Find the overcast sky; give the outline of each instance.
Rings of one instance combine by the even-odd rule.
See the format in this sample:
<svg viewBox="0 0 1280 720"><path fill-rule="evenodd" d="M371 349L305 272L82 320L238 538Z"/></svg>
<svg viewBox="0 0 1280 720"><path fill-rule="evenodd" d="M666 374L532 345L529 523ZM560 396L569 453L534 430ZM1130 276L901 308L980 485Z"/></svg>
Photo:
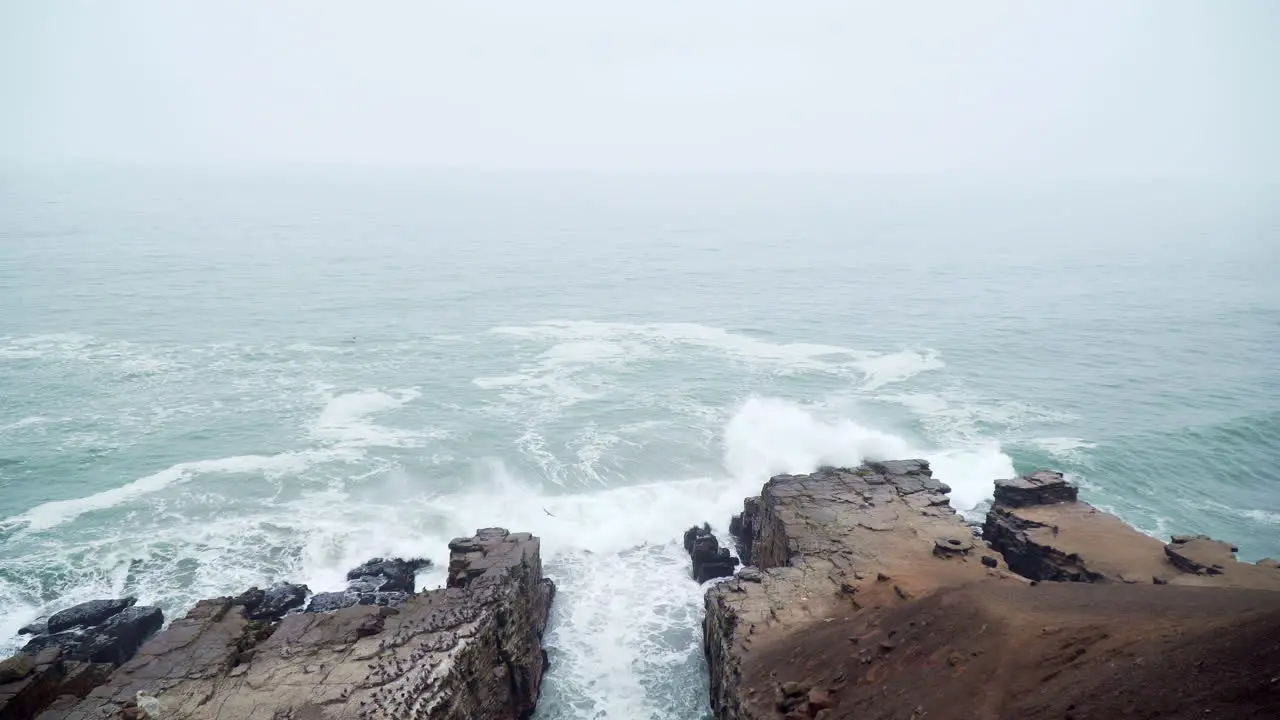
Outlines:
<svg viewBox="0 0 1280 720"><path fill-rule="evenodd" d="M13 161L84 159L172 164L373 164L491 168L782 168L909 172L1275 176L1280 162L1280 0L983 1L881 2L780 0L608 2L604 0L456 1L216 0L211 2L0 0L0 157Z"/></svg>

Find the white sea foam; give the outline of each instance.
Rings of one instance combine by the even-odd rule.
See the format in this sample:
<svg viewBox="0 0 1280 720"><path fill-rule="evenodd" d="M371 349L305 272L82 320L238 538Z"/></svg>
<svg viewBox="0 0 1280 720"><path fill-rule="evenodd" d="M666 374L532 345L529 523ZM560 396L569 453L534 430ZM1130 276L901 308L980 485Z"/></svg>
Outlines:
<svg viewBox="0 0 1280 720"><path fill-rule="evenodd" d="M1081 451L1093 448L1095 444L1079 438L1070 437L1049 437L1034 439L1034 443L1054 456L1069 460L1079 459Z"/></svg>
<svg viewBox="0 0 1280 720"><path fill-rule="evenodd" d="M340 394L330 398L310 429L315 438L328 442L331 446L269 455L246 455L179 463L121 486L82 497L44 503L0 522L0 527L24 527L30 531L42 531L61 525L89 512L115 507L210 474L260 474L270 478L300 473L320 462L359 460L368 447L403 447L421 445L428 433L383 427L371 421L371 416L406 404L419 396L418 391L410 389L391 394L374 390Z"/></svg>
<svg viewBox="0 0 1280 720"><path fill-rule="evenodd" d="M871 428L849 418L823 419L796 403L780 399L754 398L747 401L729 423L725 433L725 466L735 477L760 479L774 474L808 472L821 465L855 465L864 461L920 457L930 461L935 476L952 486L952 505L959 510L969 510L992 496L994 479L1014 476L1012 460L996 444L988 442L945 448L925 448L903 437Z"/></svg>
<svg viewBox="0 0 1280 720"><path fill-rule="evenodd" d="M875 390L890 384L903 382L925 371L943 368L944 364L937 352L933 350L924 351L904 351L867 358L857 361L856 366L864 372L866 377L863 390Z"/></svg>
<svg viewBox="0 0 1280 720"><path fill-rule="evenodd" d="M343 447L367 448L372 447L419 447L434 433L428 431L416 431L388 427L374 423L370 418L376 414L401 407L420 397L418 389L404 389L399 391L364 390L331 396L310 429L313 437Z"/></svg>
<svg viewBox="0 0 1280 720"><path fill-rule="evenodd" d="M475 378L472 383L483 389L504 391L504 397L517 402L535 400L549 400L553 407L565 407L584 401L602 397L609 385L599 373L606 368L616 370L648 354L648 349L637 343L610 342L601 340L571 340L556 344L525 365L516 373L500 376ZM537 402L538 407L549 409L547 402Z"/></svg>
<svg viewBox="0 0 1280 720"><path fill-rule="evenodd" d="M918 449L905 439L869 428L849 418L823 419L793 402L759 397L742 404L723 432L725 472L704 478L637 484L573 494L547 494L542 487L513 476L502 463L491 462L485 480L464 492L431 499L428 504L454 534L471 533L475 527L494 525L531 530L542 538L548 571L561 583L550 642L558 671L548 678L546 708L555 717L629 717L684 718L696 713L699 706L682 707L680 702L701 702L698 623L703 591L686 578L687 561L676 539L686 527L709 519L721 528L770 475L782 472L808 472L825 463L854 464L870 458L927 457L939 478L951 484L954 505L969 508L990 496L993 479L1012 475L1012 461L993 445L937 450ZM663 688L644 684L646 677L664 677ZM665 681L679 676L688 688Z"/></svg>
<svg viewBox="0 0 1280 720"><path fill-rule="evenodd" d="M870 353L839 346L805 343L774 343L724 329L690 323L659 323L639 324L584 321L551 321L528 326L494 328L491 332L525 338L547 338L564 340L606 342L627 339L652 347L691 346L713 350L742 359L794 366L807 366L813 369L828 367L822 358L868 358Z"/></svg>
<svg viewBox="0 0 1280 720"><path fill-rule="evenodd" d="M83 514L116 506L165 489L175 484L188 482L203 475L236 473L245 474L261 474L272 477L299 473L316 462L337 458L335 451L305 451L284 453L270 456L252 455L179 463L121 486L79 498L47 502L0 522L0 527L24 526L31 531L46 530L73 520Z"/></svg>

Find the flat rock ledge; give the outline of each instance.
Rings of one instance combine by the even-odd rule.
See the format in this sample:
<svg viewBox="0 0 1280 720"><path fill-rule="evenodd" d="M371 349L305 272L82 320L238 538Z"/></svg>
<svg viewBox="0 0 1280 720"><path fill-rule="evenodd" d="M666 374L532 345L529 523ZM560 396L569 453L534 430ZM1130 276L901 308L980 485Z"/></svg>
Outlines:
<svg viewBox="0 0 1280 720"><path fill-rule="evenodd" d="M1280 591L1280 575L1265 564L1238 563L1233 545L1203 536L1175 536L1167 544L1133 529L1118 518L1077 499L1077 490L1061 473L1044 471L1022 478L996 481L994 500L983 527L983 538L1002 554L1012 570L1032 580L1253 588Z"/></svg>
<svg viewBox="0 0 1280 720"><path fill-rule="evenodd" d="M910 460L867 464L856 468L824 468L810 475L775 476L765 484L759 497L745 500L743 514L730 522L741 556L753 565L707 590L703 640L711 671L711 706L717 718L782 718L778 708L785 705L809 718L819 710L802 691L776 699L773 691L756 688L776 669L762 659L765 650L787 644L801 629L838 622L866 609L901 605L938 587L1009 575L997 555L974 541L972 531L948 504L949 487L933 478L927 461Z"/></svg>
<svg viewBox="0 0 1280 720"><path fill-rule="evenodd" d="M133 658L107 675L102 667L80 663L71 668L53 648L33 658L24 654L4 662L16 665L8 674L22 676L16 683L0 684L0 719L103 720L373 720L403 718L440 720L522 720L533 713L548 660L541 644L555 587L541 575L540 540L529 534L494 528L452 541L447 588L412 595L413 561L376 559L352 572L347 592L362 596L355 603L332 612L301 612L303 586L281 585L236 596L200 601L186 616L147 641ZM70 673L99 667L100 675L85 682L84 692L61 692ZM395 593L394 603L380 604L376 593Z"/></svg>
<svg viewBox="0 0 1280 720"><path fill-rule="evenodd" d="M1058 473L1045 472L996 484L995 502L980 538L949 505L947 488L920 459L773 477L729 524L745 566L732 578L708 587L703 631L713 715L720 720L969 720L1029 720L1146 717L1175 718L1280 718L1280 642L1280 573L1271 562L1237 563L1231 545L1199 537L1181 537L1166 545L1079 501L1075 488Z"/></svg>

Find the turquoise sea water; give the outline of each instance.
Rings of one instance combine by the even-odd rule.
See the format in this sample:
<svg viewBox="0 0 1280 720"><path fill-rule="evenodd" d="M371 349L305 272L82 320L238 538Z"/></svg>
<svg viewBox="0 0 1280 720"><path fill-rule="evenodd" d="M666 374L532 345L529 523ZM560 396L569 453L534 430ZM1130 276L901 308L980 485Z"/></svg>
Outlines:
<svg viewBox="0 0 1280 720"><path fill-rule="evenodd" d="M700 643L701 590L689 580L677 536L694 521L720 523L771 474L876 457L927 456L961 508L979 506L995 478L1049 466L1074 473L1086 498L1150 533L1203 532L1237 541L1245 560L1280 554L1280 196L1273 187L1159 182L1023 182L818 176L335 173L177 173L93 170L0 175L0 608L0 650L27 621L79 599L132 593L174 615L197 599L286 578L337 589L345 570L374 554L447 555L447 538L496 524L541 535L547 572L560 584L549 641L553 663L539 718L699 718L706 710Z"/></svg>

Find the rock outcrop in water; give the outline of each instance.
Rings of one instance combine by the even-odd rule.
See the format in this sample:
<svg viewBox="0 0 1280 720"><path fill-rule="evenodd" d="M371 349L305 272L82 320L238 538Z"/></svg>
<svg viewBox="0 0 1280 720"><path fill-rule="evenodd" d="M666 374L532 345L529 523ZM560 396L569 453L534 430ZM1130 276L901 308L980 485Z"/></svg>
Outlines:
<svg viewBox="0 0 1280 720"><path fill-rule="evenodd" d="M712 708L717 719L967 719L1280 717L1280 591L1280 571L1236 562L1229 546L1186 537L1167 546L1078 501L1074 488L1055 472L1000 483L983 538L977 538L949 506L946 488L923 461L900 461L772 478L731 524L742 555L754 565L707 590L704 646L710 667Z"/></svg>
<svg viewBox="0 0 1280 720"><path fill-rule="evenodd" d="M33 657L50 648L58 648L63 660L70 661L119 665L131 658L144 641L164 624L163 612L158 607L136 606L136 597L88 601L55 613L43 625L27 626L23 631L36 631L36 635L23 646L22 653Z"/></svg>
<svg viewBox="0 0 1280 720"><path fill-rule="evenodd" d="M297 720L351 719L514 720L530 716L538 697L547 660L541 644L554 591L551 581L542 577L539 540L528 534L488 528L471 537L452 540L447 588L414 594L413 576L425 562L376 559L352 571L348 591L358 595L398 593L405 596L394 606L360 602L331 612L301 612L300 585L284 585L199 602L190 612L145 644L134 658L80 692L65 692L69 670L55 655L19 656L12 674L26 672L18 682L0 685L0 718L34 718L57 720L158 717L191 720L244 720L252 718L291 718Z"/></svg>
<svg viewBox="0 0 1280 720"><path fill-rule="evenodd" d="M739 563L739 559L731 555L729 549L721 547L709 524L694 526L684 532L683 543L692 560L692 576L696 582L702 583L712 579L732 576Z"/></svg>

